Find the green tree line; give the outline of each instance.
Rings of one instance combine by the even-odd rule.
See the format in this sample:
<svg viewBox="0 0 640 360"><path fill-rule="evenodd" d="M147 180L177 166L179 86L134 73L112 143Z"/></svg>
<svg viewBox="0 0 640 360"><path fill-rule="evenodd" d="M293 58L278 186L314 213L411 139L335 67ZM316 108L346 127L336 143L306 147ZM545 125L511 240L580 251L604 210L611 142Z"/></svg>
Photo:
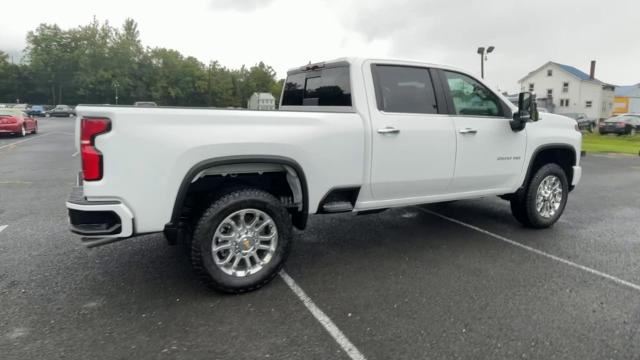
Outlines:
<svg viewBox="0 0 640 360"><path fill-rule="evenodd" d="M102 23L94 19L87 25L65 30L56 25L42 24L28 34L23 60L17 65L10 62L7 53L0 51L0 102L11 103L18 101L33 104L114 104L117 89L119 104L131 104L136 101L154 101L161 105L186 106L246 107L246 102L253 92L270 92L278 99L284 80L277 80L275 70L262 62L250 67L243 66L239 69L231 69L223 66L216 61L205 64L195 58L170 49L145 47L141 44L137 22L128 18L120 28L113 27L107 22Z"/></svg>

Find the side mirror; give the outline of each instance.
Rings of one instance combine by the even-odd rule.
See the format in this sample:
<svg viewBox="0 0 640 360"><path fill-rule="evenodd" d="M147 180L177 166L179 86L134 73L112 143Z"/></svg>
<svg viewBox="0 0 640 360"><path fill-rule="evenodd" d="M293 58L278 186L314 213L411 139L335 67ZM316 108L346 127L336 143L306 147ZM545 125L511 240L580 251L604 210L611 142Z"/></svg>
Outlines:
<svg viewBox="0 0 640 360"><path fill-rule="evenodd" d="M519 94L518 105L518 111L513 114L513 120L510 121L510 125L513 131L520 131L524 129L527 122L532 121L539 121L539 114L537 108L537 104L535 100L535 94L528 92L523 92Z"/></svg>

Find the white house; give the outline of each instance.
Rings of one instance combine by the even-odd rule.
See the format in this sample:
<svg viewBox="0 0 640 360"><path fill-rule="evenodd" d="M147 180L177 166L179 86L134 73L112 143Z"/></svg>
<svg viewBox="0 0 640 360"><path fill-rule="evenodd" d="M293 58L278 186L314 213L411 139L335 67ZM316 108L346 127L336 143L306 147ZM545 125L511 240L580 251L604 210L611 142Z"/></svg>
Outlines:
<svg viewBox="0 0 640 360"><path fill-rule="evenodd" d="M522 91L528 91L535 92L541 104L554 113L584 113L591 119L604 119L612 116L614 99L614 86L603 82L595 78L595 61L592 61L590 75L574 67L549 61L518 81Z"/></svg>
<svg viewBox="0 0 640 360"><path fill-rule="evenodd" d="M260 93L256 92L252 94L247 103L247 108L254 110L275 110L275 97L270 93L266 93L264 92Z"/></svg>

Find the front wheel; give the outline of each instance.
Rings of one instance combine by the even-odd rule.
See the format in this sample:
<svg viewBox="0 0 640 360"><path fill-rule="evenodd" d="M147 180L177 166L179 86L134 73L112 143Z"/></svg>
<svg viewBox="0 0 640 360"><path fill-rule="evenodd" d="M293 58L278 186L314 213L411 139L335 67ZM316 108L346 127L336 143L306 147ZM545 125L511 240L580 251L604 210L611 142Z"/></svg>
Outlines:
<svg viewBox="0 0 640 360"><path fill-rule="evenodd" d="M525 191L524 197L511 199L511 207L514 217L524 225L533 228L546 228L552 226L559 219L563 212L568 198L568 181L565 172L559 165L553 163L547 164L538 169L530 181Z"/></svg>
<svg viewBox="0 0 640 360"><path fill-rule="evenodd" d="M636 129L634 128L632 128L630 129L628 134L631 136L635 136L636 134Z"/></svg>
<svg viewBox="0 0 640 360"><path fill-rule="evenodd" d="M292 226L289 214L279 200L272 195L259 189L246 188L231 192L215 200L201 216L196 226L191 245L191 259L194 270L204 284L220 291L231 293L240 293L255 290L271 281L282 267L289 252L292 235Z"/></svg>
<svg viewBox="0 0 640 360"><path fill-rule="evenodd" d="M21 131L19 135L21 137L25 137L27 134L26 125L24 125L21 127Z"/></svg>
<svg viewBox="0 0 640 360"><path fill-rule="evenodd" d="M590 124L588 128L589 133L593 133L594 131L594 125L592 124Z"/></svg>

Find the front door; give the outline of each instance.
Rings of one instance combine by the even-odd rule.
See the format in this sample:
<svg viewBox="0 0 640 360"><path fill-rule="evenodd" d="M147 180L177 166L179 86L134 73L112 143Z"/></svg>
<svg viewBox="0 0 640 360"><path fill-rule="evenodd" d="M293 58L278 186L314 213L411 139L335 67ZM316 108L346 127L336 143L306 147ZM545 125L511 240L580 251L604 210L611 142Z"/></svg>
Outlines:
<svg viewBox="0 0 640 360"><path fill-rule="evenodd" d="M504 189L511 188L518 182L523 168L526 146L526 130L515 132L510 129L511 112L498 96L480 82L467 75L458 72L442 70L443 86L450 102L457 140L457 150L455 172L450 191L454 193L473 192L499 192Z"/></svg>
<svg viewBox="0 0 640 360"><path fill-rule="evenodd" d="M391 200L398 201L444 193L453 178L456 146L453 118L444 113L444 96L439 103L435 92L430 69L422 67L375 64L370 67L375 90L375 105L371 106L372 138L371 186L373 198L377 201Z"/></svg>

